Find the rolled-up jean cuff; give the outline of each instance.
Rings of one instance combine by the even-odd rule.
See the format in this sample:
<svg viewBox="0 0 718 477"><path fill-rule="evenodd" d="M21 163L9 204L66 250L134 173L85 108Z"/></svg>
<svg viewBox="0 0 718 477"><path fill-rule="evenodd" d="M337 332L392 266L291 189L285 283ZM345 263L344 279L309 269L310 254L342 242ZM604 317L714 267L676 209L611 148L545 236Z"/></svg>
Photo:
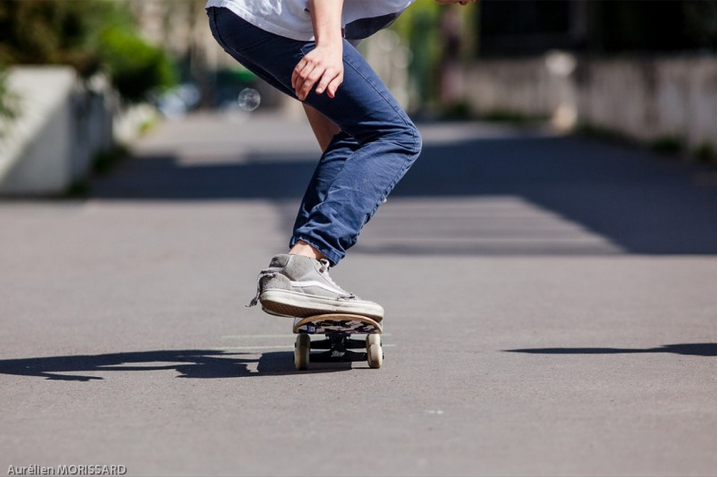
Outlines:
<svg viewBox="0 0 718 477"><path fill-rule="evenodd" d="M300 241L309 245L324 255L328 259L332 266L334 266L342 260L343 256L331 249L329 245L317 240L303 236L293 236L290 241L290 249Z"/></svg>

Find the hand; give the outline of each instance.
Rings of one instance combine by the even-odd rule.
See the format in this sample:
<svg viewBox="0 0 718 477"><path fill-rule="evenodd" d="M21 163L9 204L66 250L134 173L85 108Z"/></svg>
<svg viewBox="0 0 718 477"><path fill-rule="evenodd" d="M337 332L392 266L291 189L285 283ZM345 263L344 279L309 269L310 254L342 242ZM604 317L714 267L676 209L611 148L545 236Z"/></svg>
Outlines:
<svg viewBox="0 0 718 477"><path fill-rule="evenodd" d="M465 6L466 5L470 3L476 3L477 0L433 0L437 3L444 5L454 4L458 3Z"/></svg>
<svg viewBox="0 0 718 477"><path fill-rule="evenodd" d="M320 94L326 93L330 98L334 98L337 90L343 81L344 73L344 68L342 54L342 43L337 45L323 46L318 45L315 49L311 51L297 64L292 75L291 83L299 100L304 101L312 89L316 85L315 93Z"/></svg>

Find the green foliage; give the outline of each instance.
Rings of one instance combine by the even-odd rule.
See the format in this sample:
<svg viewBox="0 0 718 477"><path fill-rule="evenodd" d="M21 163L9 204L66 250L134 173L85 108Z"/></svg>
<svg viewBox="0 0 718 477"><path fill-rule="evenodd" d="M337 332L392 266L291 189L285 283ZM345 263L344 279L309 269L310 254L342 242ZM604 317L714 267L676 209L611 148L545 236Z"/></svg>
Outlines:
<svg viewBox="0 0 718 477"><path fill-rule="evenodd" d="M109 28L104 31L100 38L100 51L105 69L112 79L113 84L123 97L131 101L141 101L148 92L158 88L167 88L176 83L174 66L165 53L160 49L150 45L130 31L120 28Z"/></svg>
<svg viewBox="0 0 718 477"><path fill-rule="evenodd" d="M409 75L414 83L414 87L420 98L425 102L437 99L439 86L438 67L440 61L442 44L438 26L441 12L439 5L432 1L421 1L415 3L398 19L393 28L411 48L413 54L411 63L409 67Z"/></svg>
<svg viewBox="0 0 718 477"><path fill-rule="evenodd" d="M34 64L69 64L75 66L82 74L91 75L98 65L87 40L91 35L93 25L86 11L95 12L94 8L88 10L86 2L67 2L37 1L27 2L0 2L0 60L9 63Z"/></svg>
<svg viewBox="0 0 718 477"><path fill-rule="evenodd" d="M7 75L2 66L0 66L0 137L3 135L6 124L11 120L16 117L19 112L19 96L10 89L7 83Z"/></svg>
<svg viewBox="0 0 718 477"><path fill-rule="evenodd" d="M99 176L105 175L112 171L129 157L130 153L129 149L123 145L117 144L109 148L98 152L97 152L93 158L92 165L92 171L94 175Z"/></svg>
<svg viewBox="0 0 718 477"><path fill-rule="evenodd" d="M448 51L446 31L442 32L443 17L452 10L459 15L462 34L459 53L463 59L470 57L474 42L473 33L476 15L478 10L476 5L461 7L457 5L447 6L438 4L432 0L421 0L416 2L402 14L391 28L402 38L402 42L410 47L412 54L412 61L409 67L409 74L412 84L412 88L418 96L419 109L438 109L441 115L446 107L438 106L441 86L441 64Z"/></svg>
<svg viewBox="0 0 718 477"><path fill-rule="evenodd" d="M471 104L465 100L460 100L453 103L445 105L442 109L441 119L452 120L469 120L473 118L473 114Z"/></svg>
<svg viewBox="0 0 718 477"><path fill-rule="evenodd" d="M88 179L78 179L70 184L67 188L62 196L67 199L82 199L86 198L90 195L91 189L90 183Z"/></svg>
<svg viewBox="0 0 718 477"><path fill-rule="evenodd" d="M684 149L684 144L679 136L666 135L655 138L650 144L650 148L656 153L666 155L675 155L681 153Z"/></svg>
<svg viewBox="0 0 718 477"><path fill-rule="evenodd" d="M712 144L708 142L704 142L699 145L694 151L694 155L698 162L716 164L716 152Z"/></svg>
<svg viewBox="0 0 718 477"><path fill-rule="evenodd" d="M91 174L87 177L83 177L71 183L64 192L63 197L69 199L83 199L90 195L92 187L92 179L97 177L106 176L130 157L130 150L125 146L121 144L116 144L109 148L98 152L93 156Z"/></svg>
<svg viewBox="0 0 718 477"><path fill-rule="evenodd" d="M579 124L574 130L575 133L581 136L618 143L628 146L632 146L634 147L638 145L637 141L629 136L615 129L587 124Z"/></svg>
<svg viewBox="0 0 718 477"><path fill-rule="evenodd" d="M116 2L91 0L63 1L40 0L36 1L0 1L0 61L21 64L68 64L74 66L80 75L87 78L100 71L107 72L114 85L125 99L132 101L140 100L153 90L170 86L175 78L174 65L167 55L138 36L135 22L126 2Z"/></svg>

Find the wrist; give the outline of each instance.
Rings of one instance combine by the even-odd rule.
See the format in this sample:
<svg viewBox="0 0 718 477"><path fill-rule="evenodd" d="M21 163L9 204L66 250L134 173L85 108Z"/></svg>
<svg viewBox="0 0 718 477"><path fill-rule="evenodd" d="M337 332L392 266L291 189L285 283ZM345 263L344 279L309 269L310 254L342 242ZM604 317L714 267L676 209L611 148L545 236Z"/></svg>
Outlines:
<svg viewBox="0 0 718 477"><path fill-rule="evenodd" d="M315 38L315 42L318 47L341 48L343 39L342 26L342 17L343 1L337 0L309 0L308 4L311 15Z"/></svg>
<svg viewBox="0 0 718 477"><path fill-rule="evenodd" d="M342 46L343 38L343 33L339 24L326 24L324 25L319 25L315 26L315 42L317 47L339 48Z"/></svg>
<svg viewBox="0 0 718 477"><path fill-rule="evenodd" d="M319 33L315 34L315 42L317 47L341 48L343 40L343 36L341 30L336 31Z"/></svg>

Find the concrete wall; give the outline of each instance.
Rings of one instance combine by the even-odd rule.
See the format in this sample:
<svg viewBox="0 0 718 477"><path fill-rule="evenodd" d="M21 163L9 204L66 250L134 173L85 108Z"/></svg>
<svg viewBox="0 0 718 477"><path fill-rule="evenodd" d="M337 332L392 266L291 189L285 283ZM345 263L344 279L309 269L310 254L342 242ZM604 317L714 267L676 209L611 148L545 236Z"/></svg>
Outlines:
<svg viewBox="0 0 718 477"><path fill-rule="evenodd" d="M500 60L480 60L466 69L464 77L463 95L478 115L499 112L550 117L558 127L570 128L576 125L585 125L611 130L647 142L666 137L676 137L692 149L707 143L716 147L716 58L712 56L590 58L578 58L565 53L553 52L539 58Z"/></svg>
<svg viewBox="0 0 718 477"><path fill-rule="evenodd" d="M89 91L81 85L73 69L66 67L17 67L10 70L8 80L9 88L20 97L20 115L6 129L4 136L0 138L0 195L44 195L61 193L74 181L84 176L91 166L91 160L95 153L113 145L112 116L103 91Z"/></svg>

